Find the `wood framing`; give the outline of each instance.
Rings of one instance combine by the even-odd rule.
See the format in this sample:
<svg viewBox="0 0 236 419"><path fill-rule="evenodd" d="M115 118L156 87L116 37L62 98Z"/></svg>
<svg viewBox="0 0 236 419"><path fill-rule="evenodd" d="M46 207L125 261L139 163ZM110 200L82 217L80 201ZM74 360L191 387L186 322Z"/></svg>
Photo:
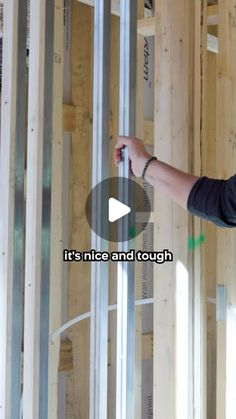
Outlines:
<svg viewBox="0 0 236 419"><path fill-rule="evenodd" d="M145 10L145 0L118 0L96 1L98 14L94 23L94 0L4 0L0 0L0 7L4 4L2 67L0 138L0 419L93 419L98 415L99 419L209 419L236 419L236 228L224 229L189 214L155 187L153 208L149 219L150 235L139 235L133 243L136 250L150 246L149 237L154 235L154 251L167 249L173 253L174 262L156 263L147 272L141 263L133 264L128 262L91 265L85 262L63 263L63 249L122 251L129 249L127 242L109 243L90 231L85 212L85 204L92 187L105 176L131 177L127 147L119 168L115 167L113 154L117 136L125 133L142 139L146 147L161 161L192 175L225 180L236 173L236 0L152 0L153 10ZM145 82L152 87L153 78L147 77L147 55L152 49L155 41L154 114L146 106ZM74 323L51 341L49 337L65 322L75 318ZM201 246L190 249L189 240L203 237ZM147 297L146 306L134 301ZM75 323L79 315L86 313L82 322ZM150 289L143 291L151 276ZM134 58L137 34L137 63ZM100 7L111 3L111 10ZM144 406L148 397L147 410L145 417ZM137 28L134 20L137 5ZM122 4L122 18L120 23L120 4ZM106 25L99 25L105 18Z"/></svg>
<svg viewBox="0 0 236 419"><path fill-rule="evenodd" d="M157 16L141 19L139 19L138 24L138 33L143 36L153 36L155 35L156 27L158 31L159 29L158 22L160 18L157 14ZM207 49L212 52L217 53L218 53L218 37L211 34L207 34Z"/></svg>
<svg viewBox="0 0 236 419"><path fill-rule="evenodd" d="M216 95L217 63L217 56L213 53L207 52L207 93L205 96L205 116L207 127L207 141L202 141L202 173L211 178L217 178L216 149ZM207 352L206 356L207 360L207 419L216 419L216 305L212 303L208 303L206 312L207 322ZM217 229L213 224L203 221L202 227L205 237L205 241L202 247L202 272L203 280L207 288L207 297L216 298L216 245ZM215 35L215 28L211 28L213 32Z"/></svg>
<svg viewBox="0 0 236 419"><path fill-rule="evenodd" d="M72 343L69 339L65 339L60 341L60 354L59 369L60 373L62 371L69 371L73 369L73 356Z"/></svg>
<svg viewBox="0 0 236 419"><path fill-rule="evenodd" d="M157 25L158 16L154 16L152 17L139 19L138 22L138 34L144 36L154 36L156 31Z"/></svg>
<svg viewBox="0 0 236 419"><path fill-rule="evenodd" d="M193 417L204 419L206 418L206 361L205 357L206 351L206 289L202 274L202 249L198 246L192 254L193 272L193 286L192 290L193 300L193 310L192 315L193 323L192 327L193 333L193 368L192 372L193 382L193 404L194 412ZM206 0L195 3L195 21L194 44L194 93L193 95L194 113L193 117L194 137L192 149L193 155L191 162L193 174L198 176L202 176L202 148L207 139L206 134L206 66L207 52L207 4ZM202 233L202 223L201 219L197 217L192 217L191 224L193 237L199 237Z"/></svg>
<svg viewBox="0 0 236 419"><path fill-rule="evenodd" d="M77 114L75 131L72 135L70 163L70 232L69 247L86 251L91 248L90 239L90 229L87 223L84 212L85 199L90 191L91 183L90 175L91 167L92 114L92 47L93 9L77 1L73 0L71 4L71 104L77 108ZM72 419L77 416L85 419L89 418L89 319L68 330L68 339L72 342L73 358L73 370L69 371L67 382L67 418ZM79 264L71 263L68 268L68 320L80 314L90 311L90 265L85 263Z"/></svg>
<svg viewBox="0 0 236 419"><path fill-rule="evenodd" d="M210 26L219 24L218 23L218 5L209 5L207 9L208 16L207 23ZM112 0L112 3L111 10L113 14L118 15L120 14L120 9L119 5L120 1L118 0ZM79 1L90 6L94 6L94 0L77 0ZM144 26L148 25L150 21L148 20L150 19L144 19L148 21L146 22L143 21ZM140 21L140 23L142 27L142 23ZM154 36L154 31L153 34Z"/></svg>
<svg viewBox="0 0 236 419"><path fill-rule="evenodd" d="M153 335L151 334L144 334L142 337L142 359L149 359L153 358Z"/></svg>
<svg viewBox="0 0 236 419"><path fill-rule="evenodd" d="M117 15L121 14L120 13L120 0L112 0L111 3L111 10L112 14ZM86 5L94 7L94 0L77 0Z"/></svg>
<svg viewBox="0 0 236 419"><path fill-rule="evenodd" d="M152 121L145 120L144 123L144 135L143 139L145 144L148 146L150 146L154 144L154 122Z"/></svg>
<svg viewBox="0 0 236 419"><path fill-rule="evenodd" d="M63 127L64 131L71 133L74 133L76 128L76 107L72 105L66 104L64 104L63 107Z"/></svg>
<svg viewBox="0 0 236 419"><path fill-rule="evenodd" d="M218 8L219 16L218 28L219 44L217 90L217 166L218 170L217 175L221 178L227 178L235 174L236 160L236 63L235 59L236 49L236 4L235 0L226 0L223 2L219 2ZM236 281L235 277L236 267L236 233L235 229L219 229L217 232L217 281L218 285L222 284L227 287L228 303L228 309L225 318L218 319L217 324L217 410L216 415L217 419L224 419L233 418L236 414L236 407L233 395L235 391L235 377L231 374L235 369L235 353L236 349L235 334L235 329L236 315L232 316L232 312L229 307L235 307L236 303Z"/></svg>
<svg viewBox="0 0 236 419"><path fill-rule="evenodd" d="M163 0L156 2L156 13L161 17L156 31L155 66L155 106L154 135L155 153L159 159L187 172L190 170L189 157L193 136L191 129L193 117L193 54L194 42L190 28L194 26L194 9L189 2L184 0L177 2ZM166 248L173 252L174 260L171 264L155 267L154 290L154 414L155 419L167 419L192 417L193 413L189 404L190 389L185 377L182 381L180 367L175 360L180 358L179 348L176 344L178 337L176 313L180 309L176 305L176 293L178 289L178 264L185 273L185 286L190 287L189 277L188 250L188 215L183 210L172 203L168 197L155 193L155 238L154 245L156 249ZM187 324L185 325L185 340L187 335ZM181 387L182 395L178 392Z"/></svg>

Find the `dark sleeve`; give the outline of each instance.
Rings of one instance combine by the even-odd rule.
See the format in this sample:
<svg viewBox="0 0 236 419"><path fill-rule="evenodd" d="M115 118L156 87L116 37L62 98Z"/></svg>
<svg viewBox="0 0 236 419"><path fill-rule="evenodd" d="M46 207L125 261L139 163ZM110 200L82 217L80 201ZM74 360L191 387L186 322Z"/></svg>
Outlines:
<svg viewBox="0 0 236 419"><path fill-rule="evenodd" d="M219 180L202 177L196 182L190 192L187 203L187 209L193 214L212 222L217 225L223 227L236 227L236 174L230 178L226 180Z"/></svg>

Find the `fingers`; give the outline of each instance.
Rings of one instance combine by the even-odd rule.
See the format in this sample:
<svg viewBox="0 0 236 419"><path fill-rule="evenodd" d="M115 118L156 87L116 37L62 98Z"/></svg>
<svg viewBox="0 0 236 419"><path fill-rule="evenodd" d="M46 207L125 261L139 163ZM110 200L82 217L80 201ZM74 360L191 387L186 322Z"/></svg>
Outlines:
<svg viewBox="0 0 236 419"><path fill-rule="evenodd" d="M121 160L121 149L117 148L115 148L114 151L113 156L114 154L114 160L117 167L118 165Z"/></svg>
<svg viewBox="0 0 236 419"><path fill-rule="evenodd" d="M132 154L131 151L133 150L134 146L137 146L137 141L142 141L133 137L123 136L118 136L117 141L114 152L114 160L116 165L118 166L119 163L122 159L121 153L121 149L124 147L127 147L129 151L129 157L132 158Z"/></svg>
<svg viewBox="0 0 236 419"><path fill-rule="evenodd" d="M132 140L132 138L124 136L119 136L118 135L117 140L116 148L120 148L119 149L125 146L129 146L131 144Z"/></svg>
<svg viewBox="0 0 236 419"><path fill-rule="evenodd" d="M119 163L122 159L121 153L121 149L126 146L129 146L131 141L131 139L130 137L120 136L117 138L117 142L114 151L114 160L117 167Z"/></svg>

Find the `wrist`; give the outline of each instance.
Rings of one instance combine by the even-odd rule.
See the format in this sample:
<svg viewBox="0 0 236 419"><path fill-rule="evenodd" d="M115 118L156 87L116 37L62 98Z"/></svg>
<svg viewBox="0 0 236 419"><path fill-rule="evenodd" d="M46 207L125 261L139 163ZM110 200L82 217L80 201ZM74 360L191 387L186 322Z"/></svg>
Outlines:
<svg viewBox="0 0 236 419"><path fill-rule="evenodd" d="M147 153L146 155L143 155L136 158L133 162L133 167L135 175L136 176L141 178L142 176L143 170L145 166L146 163L151 156L151 155Z"/></svg>
<svg viewBox="0 0 236 419"><path fill-rule="evenodd" d="M142 175L141 176L144 181L145 179L145 177L147 173L148 169L150 166L152 164L157 161L157 157L153 156L149 156L148 160L147 158L142 172Z"/></svg>

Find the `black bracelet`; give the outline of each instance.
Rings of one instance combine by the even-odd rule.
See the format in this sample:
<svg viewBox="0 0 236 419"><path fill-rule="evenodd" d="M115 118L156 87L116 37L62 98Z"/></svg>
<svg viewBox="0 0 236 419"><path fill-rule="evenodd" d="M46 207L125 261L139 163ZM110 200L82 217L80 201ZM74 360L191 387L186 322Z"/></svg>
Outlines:
<svg viewBox="0 0 236 419"><path fill-rule="evenodd" d="M142 179L145 179L145 174L148 167L150 163L151 162L155 160L156 160L158 159L154 156L151 156L153 157L150 157L147 161L143 170L142 177Z"/></svg>

